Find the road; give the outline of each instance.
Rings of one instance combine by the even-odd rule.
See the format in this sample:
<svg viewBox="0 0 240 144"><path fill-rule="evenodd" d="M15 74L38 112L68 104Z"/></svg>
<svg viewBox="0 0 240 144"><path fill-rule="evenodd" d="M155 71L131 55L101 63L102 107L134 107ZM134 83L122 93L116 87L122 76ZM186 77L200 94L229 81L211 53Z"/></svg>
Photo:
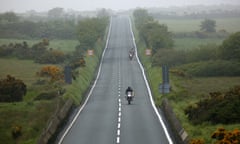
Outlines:
<svg viewBox="0 0 240 144"><path fill-rule="evenodd" d="M66 144L119 144L117 143L126 144L167 144L172 142L166 130L161 122L152 105L152 103L149 97L148 89L145 83L144 78L136 56L131 62L128 58L128 51L135 46L134 45L129 20L127 16L118 16L112 18L111 26L109 34L109 38L106 50L103 57L99 75L97 79L96 84L92 90L90 95L86 103L79 113L80 113L71 127L65 133L59 143ZM129 85L135 90L135 98L131 105L128 105L124 95L125 90Z"/></svg>

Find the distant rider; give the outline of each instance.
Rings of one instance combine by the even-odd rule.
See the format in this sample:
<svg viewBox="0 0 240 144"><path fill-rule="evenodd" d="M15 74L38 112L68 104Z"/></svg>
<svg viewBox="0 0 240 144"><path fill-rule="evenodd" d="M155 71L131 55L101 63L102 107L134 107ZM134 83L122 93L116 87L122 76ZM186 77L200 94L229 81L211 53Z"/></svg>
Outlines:
<svg viewBox="0 0 240 144"><path fill-rule="evenodd" d="M130 91L132 97L134 94L133 90L129 85L125 92L126 96L127 96L127 95Z"/></svg>
<svg viewBox="0 0 240 144"><path fill-rule="evenodd" d="M135 55L135 51L133 47L129 52L131 54L132 54L133 57Z"/></svg>

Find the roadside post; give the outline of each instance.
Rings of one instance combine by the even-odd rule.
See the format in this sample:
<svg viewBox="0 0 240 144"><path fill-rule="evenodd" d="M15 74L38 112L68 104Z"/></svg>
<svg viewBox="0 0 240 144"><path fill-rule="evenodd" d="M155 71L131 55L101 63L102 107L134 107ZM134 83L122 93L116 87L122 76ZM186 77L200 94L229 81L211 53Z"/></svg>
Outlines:
<svg viewBox="0 0 240 144"><path fill-rule="evenodd" d="M169 77L169 70L168 66L164 65L162 67L162 83L159 84L159 92L163 94L166 94L170 92L170 88Z"/></svg>
<svg viewBox="0 0 240 144"><path fill-rule="evenodd" d="M72 84L72 70L70 66L65 66L64 69L64 75L65 83L70 84Z"/></svg>

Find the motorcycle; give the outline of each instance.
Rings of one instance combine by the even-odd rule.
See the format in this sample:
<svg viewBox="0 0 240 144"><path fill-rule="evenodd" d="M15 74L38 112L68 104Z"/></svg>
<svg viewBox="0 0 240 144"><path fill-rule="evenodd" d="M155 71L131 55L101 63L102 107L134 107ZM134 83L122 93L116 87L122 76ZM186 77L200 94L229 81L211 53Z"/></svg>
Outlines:
<svg viewBox="0 0 240 144"><path fill-rule="evenodd" d="M133 54L131 53L129 53L129 59L132 60L133 58Z"/></svg>
<svg viewBox="0 0 240 144"><path fill-rule="evenodd" d="M132 60L135 54L134 48L133 50L132 48L129 52L129 59Z"/></svg>
<svg viewBox="0 0 240 144"><path fill-rule="evenodd" d="M131 101L133 101L134 95L134 93L130 91L128 93L127 91L126 100L127 100L129 105L131 104Z"/></svg>

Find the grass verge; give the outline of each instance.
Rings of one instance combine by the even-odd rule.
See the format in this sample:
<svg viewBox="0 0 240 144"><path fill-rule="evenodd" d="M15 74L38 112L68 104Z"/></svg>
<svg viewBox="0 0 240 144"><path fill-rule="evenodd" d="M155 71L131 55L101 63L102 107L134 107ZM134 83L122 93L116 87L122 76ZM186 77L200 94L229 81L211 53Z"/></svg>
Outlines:
<svg viewBox="0 0 240 144"><path fill-rule="evenodd" d="M8 74L13 76L17 79L21 79L27 86L28 91L22 102L6 103L0 103L0 141L6 144L11 144L15 143L22 144L30 144L37 143L38 138L52 116L55 112L57 108L63 104L63 99L60 97L49 100L41 100L37 101L33 99L39 94L42 89L43 91L52 90L46 86L42 87L37 86L33 85L38 79L35 73L39 70L45 65L37 64L30 60L20 60L12 58L0 58L0 79L5 78ZM66 98L72 98L77 106L80 104L84 94L87 90L94 76L95 71L98 64L99 59L102 50L104 46L103 41L98 41L96 45L96 49L98 49L97 54L93 56L85 56L86 66L78 69L79 73L79 77L72 83L74 84L63 86L67 91L63 97ZM62 45L65 52L69 51L73 51L75 47L76 41L69 41L65 45L61 44L67 41L58 40L56 45ZM11 133L14 126L21 126L22 128L20 137L16 139L13 138ZM30 42L36 43L40 41L32 41ZM13 42L23 42L21 41L17 41L13 40ZM9 40L4 42L9 43ZM70 49L67 48L70 47Z"/></svg>
<svg viewBox="0 0 240 144"><path fill-rule="evenodd" d="M205 77L197 78L181 77L170 74L170 78L171 92L168 94L163 95L159 93L158 86L162 82L162 78L161 67L152 67L150 62L151 58L146 56L144 52L146 48L145 44L141 41L139 39L136 29L134 32L140 58L144 66L150 85L156 105L161 106L161 100L165 97L169 99L174 111L176 115L179 119L182 125L189 135L190 139L201 138L205 139L205 143L212 143L211 136L218 127L223 127L227 130L232 130L240 127L240 124L223 125L223 124L212 125L211 123L206 122L199 125L193 125L188 119L184 112L184 110L189 104L193 104L198 101L208 96L208 92L221 91L225 91L232 87L236 85L240 85L240 77ZM199 47L195 43L189 47L186 43L187 48L195 48Z"/></svg>

